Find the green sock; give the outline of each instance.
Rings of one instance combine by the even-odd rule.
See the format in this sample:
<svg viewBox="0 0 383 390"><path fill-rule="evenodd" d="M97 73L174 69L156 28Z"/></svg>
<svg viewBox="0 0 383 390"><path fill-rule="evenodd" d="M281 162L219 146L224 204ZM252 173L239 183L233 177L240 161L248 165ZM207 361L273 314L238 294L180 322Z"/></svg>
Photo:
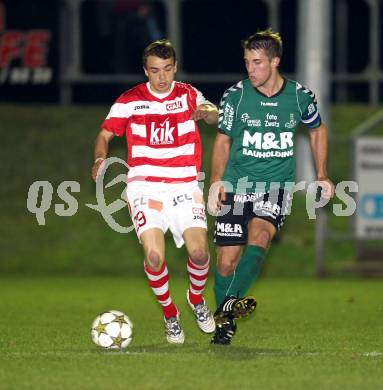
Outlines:
<svg viewBox="0 0 383 390"><path fill-rule="evenodd" d="M233 275L227 276L227 277L220 275L218 271L216 269L215 273L214 290L217 307L219 307L227 294L228 289L233 279Z"/></svg>
<svg viewBox="0 0 383 390"><path fill-rule="evenodd" d="M252 245L248 245L238 263L233 275L231 283L229 287L226 292L226 295L232 295L238 297L243 297L247 292L253 283L259 275L265 258L266 253L264 249L258 246Z"/></svg>

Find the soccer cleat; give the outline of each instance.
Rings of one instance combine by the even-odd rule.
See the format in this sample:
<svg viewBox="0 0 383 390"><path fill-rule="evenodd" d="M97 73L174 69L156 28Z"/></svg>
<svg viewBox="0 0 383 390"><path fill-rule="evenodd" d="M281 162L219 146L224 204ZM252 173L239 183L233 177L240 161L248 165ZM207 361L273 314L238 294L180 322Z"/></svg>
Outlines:
<svg viewBox="0 0 383 390"><path fill-rule="evenodd" d="M198 304L192 304L189 299L189 293L187 290L187 300L194 313L196 321L198 326L202 331L206 333L210 333L214 332L215 328L215 323L214 318L212 313L209 309L205 300Z"/></svg>
<svg viewBox="0 0 383 390"><path fill-rule="evenodd" d="M235 318L239 318L246 317L254 311L256 307L256 300L254 296L249 296L242 298L238 298L231 296L227 296L221 305L217 310L214 315L216 321L222 318L226 318L226 317L234 319Z"/></svg>
<svg viewBox="0 0 383 390"><path fill-rule="evenodd" d="M211 344L215 344L228 345L231 343L231 340L235 333L237 328L236 324L233 318L226 317L222 317L219 321L216 322L216 326L215 333L212 339L211 340Z"/></svg>
<svg viewBox="0 0 383 390"><path fill-rule="evenodd" d="M184 333L181 327L179 319L179 315L175 316L177 317L164 318L165 324L165 332L167 340L169 343L178 344L183 344L185 338Z"/></svg>

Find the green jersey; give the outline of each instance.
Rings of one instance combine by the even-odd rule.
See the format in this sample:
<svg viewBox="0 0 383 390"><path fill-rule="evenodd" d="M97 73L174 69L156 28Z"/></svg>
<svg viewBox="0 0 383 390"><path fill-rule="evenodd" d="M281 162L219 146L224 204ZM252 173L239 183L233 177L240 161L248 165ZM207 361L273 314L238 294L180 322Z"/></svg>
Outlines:
<svg viewBox="0 0 383 390"><path fill-rule="evenodd" d="M295 133L301 121L309 128L317 128L322 123L317 107L315 96L312 92L295 81L285 79L281 90L273 96L268 97L253 87L249 79L240 82L226 90L221 100L218 126L220 132L230 137L232 141L229 158L222 180L232 183L234 192L240 186L239 179L245 179L254 184L243 191L239 189L239 192L261 192L270 188L270 183L278 182L282 185L287 182L293 182L295 178L295 166L294 145Z"/></svg>

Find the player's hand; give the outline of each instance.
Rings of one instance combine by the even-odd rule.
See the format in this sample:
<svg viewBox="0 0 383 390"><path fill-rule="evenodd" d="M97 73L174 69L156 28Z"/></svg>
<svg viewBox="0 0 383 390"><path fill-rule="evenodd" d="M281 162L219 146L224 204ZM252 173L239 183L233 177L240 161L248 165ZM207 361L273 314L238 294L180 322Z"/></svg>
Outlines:
<svg viewBox="0 0 383 390"><path fill-rule="evenodd" d="M333 197L335 192L335 187L331 180L327 178L319 178L317 181L318 186L322 188L321 192L321 196L326 199L329 199Z"/></svg>
<svg viewBox="0 0 383 390"><path fill-rule="evenodd" d="M203 109L198 109L192 113L190 117L191 120L198 121L202 119L205 120L208 118L209 113L207 110Z"/></svg>
<svg viewBox="0 0 383 390"><path fill-rule="evenodd" d="M99 173L102 170L105 159L101 158L98 158L94 163L91 174L93 180L96 182L97 177Z"/></svg>
<svg viewBox="0 0 383 390"><path fill-rule="evenodd" d="M209 192L208 199L208 210L210 214L216 216L222 205L222 202L226 200L226 195L224 189L224 187L221 182L216 182L211 185Z"/></svg>

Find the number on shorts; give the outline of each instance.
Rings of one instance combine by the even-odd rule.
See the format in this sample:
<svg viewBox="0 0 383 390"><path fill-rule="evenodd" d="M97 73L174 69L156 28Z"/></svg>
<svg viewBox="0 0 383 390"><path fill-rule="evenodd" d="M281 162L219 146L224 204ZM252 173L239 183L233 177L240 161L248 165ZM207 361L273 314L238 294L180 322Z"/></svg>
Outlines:
<svg viewBox="0 0 383 390"><path fill-rule="evenodd" d="M140 212L137 212L134 218L135 222L136 220L137 229L138 229L146 224L146 218L143 212L142 211L138 211Z"/></svg>

